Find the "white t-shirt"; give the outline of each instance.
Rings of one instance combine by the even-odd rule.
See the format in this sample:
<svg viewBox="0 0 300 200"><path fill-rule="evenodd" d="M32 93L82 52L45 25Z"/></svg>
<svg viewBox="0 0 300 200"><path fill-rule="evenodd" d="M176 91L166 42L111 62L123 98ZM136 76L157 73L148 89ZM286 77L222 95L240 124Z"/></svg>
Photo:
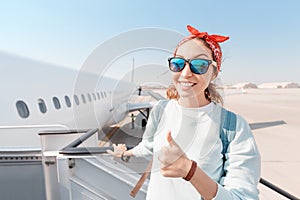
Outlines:
<svg viewBox="0 0 300 200"><path fill-rule="evenodd" d="M198 166L209 176L218 183L223 173L223 166L222 143L220 139L220 119L221 107L214 103L211 103L205 106L197 108L185 108L181 106L174 100L170 100L165 107L158 117L158 108L154 107L150 115L146 129L143 137L143 141L133 149L134 156L143 156L153 154L153 162L147 196L147 200L165 199L163 200L201 199L200 195L192 185L191 183L186 181L181 178L170 178L162 176L160 170L160 163L158 159L159 152L163 146L169 145L167 141L167 134L169 129L174 140L186 154L188 158L196 161ZM243 132L254 140L248 125L240 116L237 116L237 131ZM236 194L224 189L220 184L219 186L218 193L215 199L235 199ZM256 156L260 162L260 158L254 142L253 146L251 142L245 148L249 148L251 154L255 152L252 156ZM251 199L258 199L258 197L253 197L252 193L258 193L255 182L251 194ZM253 180L259 179L260 175L260 167L254 175ZM242 190L237 190L238 194ZM230 156L229 162L232 161ZM230 146L229 149L234 150ZM237 133L237 138L240 138ZM243 127L241 128L241 123Z"/></svg>

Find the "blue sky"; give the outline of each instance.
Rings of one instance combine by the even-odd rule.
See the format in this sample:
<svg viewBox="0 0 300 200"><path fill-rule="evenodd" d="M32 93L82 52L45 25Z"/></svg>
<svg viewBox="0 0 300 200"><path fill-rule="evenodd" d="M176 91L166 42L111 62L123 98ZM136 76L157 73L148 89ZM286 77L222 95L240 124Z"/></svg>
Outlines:
<svg viewBox="0 0 300 200"><path fill-rule="evenodd" d="M19 55L72 68L79 69L90 53L103 42L121 33L139 28L150 27L156 27L173 30L187 35L186 25L190 24L203 31L231 36L230 40L222 44L224 58L222 76L224 83L232 83L248 81L256 83L284 81L291 81L300 83L300 65L298 61L300 50L300 1L295 0L261 1L257 0L249 1L186 1L170 0L164 1L154 0L150 1L132 0L123 1L69 0L62 1L58 0L32 1L1 0L0 5L0 51Z"/></svg>

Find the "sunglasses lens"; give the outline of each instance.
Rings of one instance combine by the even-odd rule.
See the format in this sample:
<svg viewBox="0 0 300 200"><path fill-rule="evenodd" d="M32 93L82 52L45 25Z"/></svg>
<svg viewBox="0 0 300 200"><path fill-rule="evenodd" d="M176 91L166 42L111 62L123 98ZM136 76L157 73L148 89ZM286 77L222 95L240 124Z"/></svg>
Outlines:
<svg viewBox="0 0 300 200"><path fill-rule="evenodd" d="M209 66L209 61L207 60L197 59L195 59L190 62L191 66L190 67L192 72L198 74L204 74L206 73Z"/></svg>
<svg viewBox="0 0 300 200"><path fill-rule="evenodd" d="M184 68L185 64L185 60L181 58L171 58L169 61L169 66L170 70L174 72L178 72L180 71Z"/></svg>

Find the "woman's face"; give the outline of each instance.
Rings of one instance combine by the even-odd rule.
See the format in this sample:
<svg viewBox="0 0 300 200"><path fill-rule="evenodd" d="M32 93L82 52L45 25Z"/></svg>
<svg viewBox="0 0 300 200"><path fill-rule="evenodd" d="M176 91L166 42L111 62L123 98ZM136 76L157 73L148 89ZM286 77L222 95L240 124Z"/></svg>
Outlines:
<svg viewBox="0 0 300 200"><path fill-rule="evenodd" d="M214 77L214 67L211 63L206 73L201 75L191 72L190 68L187 62L183 70L179 72L173 72L172 75L173 82L181 98L190 98L195 99L196 96L197 100L202 100L205 98L204 91L208 86L210 82ZM175 57L182 57L186 59L191 59L200 58L209 60L213 60L212 55L212 51L205 45L204 41L197 39L192 39L185 42L179 46Z"/></svg>

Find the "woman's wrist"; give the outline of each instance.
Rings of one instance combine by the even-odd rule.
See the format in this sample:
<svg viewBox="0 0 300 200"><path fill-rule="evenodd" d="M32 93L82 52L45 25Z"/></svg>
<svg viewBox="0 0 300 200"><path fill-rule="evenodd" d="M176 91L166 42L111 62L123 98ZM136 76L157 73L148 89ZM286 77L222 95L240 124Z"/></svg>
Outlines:
<svg viewBox="0 0 300 200"><path fill-rule="evenodd" d="M128 157L133 156L132 149L128 150L127 150L123 152L124 156L130 156Z"/></svg>
<svg viewBox="0 0 300 200"><path fill-rule="evenodd" d="M125 152L122 152L121 156L121 160L125 162L128 162L130 158L130 156L126 155L127 153L126 152L128 151L123 151Z"/></svg>
<svg viewBox="0 0 300 200"><path fill-rule="evenodd" d="M186 176L183 177L184 180L189 181L190 181L194 174L195 174L197 167L197 163L195 161L191 160L190 159L191 164L188 166L191 166L187 169L189 169L186 175Z"/></svg>
<svg viewBox="0 0 300 200"><path fill-rule="evenodd" d="M191 160L187 158L183 163L182 162L181 168L183 172L182 173L182 178L187 176L188 172L189 172L192 165L192 160Z"/></svg>

